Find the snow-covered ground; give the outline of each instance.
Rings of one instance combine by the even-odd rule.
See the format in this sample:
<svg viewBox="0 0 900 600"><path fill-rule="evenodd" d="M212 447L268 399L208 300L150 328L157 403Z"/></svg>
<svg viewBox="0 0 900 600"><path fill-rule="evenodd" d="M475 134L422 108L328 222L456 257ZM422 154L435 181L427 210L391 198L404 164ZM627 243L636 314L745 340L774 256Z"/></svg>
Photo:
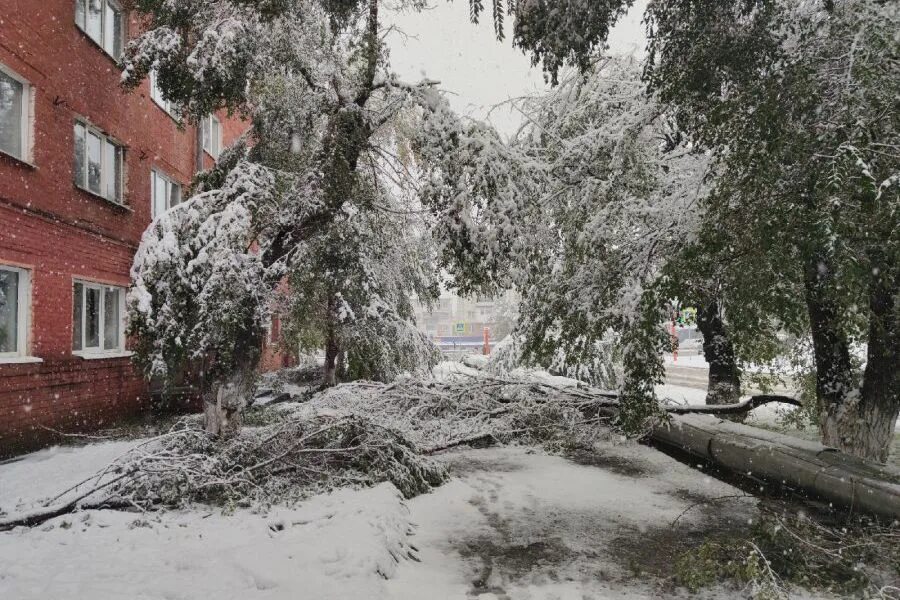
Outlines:
<svg viewBox="0 0 900 600"><path fill-rule="evenodd" d="M754 514L753 501L740 497L742 493L648 448L630 444L605 443L596 455L582 455L584 464L529 448L504 448L455 452L444 456L457 478L433 493L410 501L411 519L419 525L415 539L423 563L404 563L387 586L390 598L414 600L425 597L443 600L473 598L485 600L507 599L658 598L674 593L653 577L635 577L636 570L652 574L654 562L670 560L676 548L672 537L684 532L743 526ZM696 503L726 496L731 521L718 517L720 507L702 507Z"/></svg>
<svg viewBox="0 0 900 600"><path fill-rule="evenodd" d="M218 509L147 514L112 511L88 511L52 520L38 529L20 529L0 535L0 597L21 600L79 599L104 600L182 600L207 598L228 599L367 599L384 586L385 577L395 576L397 557L413 551L408 547L409 513L398 492L390 483L365 490L346 490L314 498L296 508L275 508L260 514L241 509L225 515Z"/></svg>
<svg viewBox="0 0 900 600"><path fill-rule="evenodd" d="M635 565L652 574L653 563L672 552L673 536L743 525L754 513L753 503L740 492L649 448L615 440L579 457L582 464L532 448L504 448L450 452L439 457L448 463L455 478L431 493L405 502L390 483L363 490L344 490L316 497L293 508L275 507L265 511L204 509L143 514L117 511L87 511L54 519L38 528L0 533L0 597L21 600L63 598L173 600L213 597L219 599L452 599L651 598L675 594L652 577L635 577ZM125 443L106 443L83 447L45 450L0 467L3 507L28 506L86 477L128 448ZM726 502L729 520L718 516Z"/></svg>
<svg viewBox="0 0 900 600"><path fill-rule="evenodd" d="M36 503L52 497L90 477L137 445L140 441L120 441L91 444L83 447L67 446L55 446L26 455L0 465L0 513L19 513L35 507Z"/></svg>

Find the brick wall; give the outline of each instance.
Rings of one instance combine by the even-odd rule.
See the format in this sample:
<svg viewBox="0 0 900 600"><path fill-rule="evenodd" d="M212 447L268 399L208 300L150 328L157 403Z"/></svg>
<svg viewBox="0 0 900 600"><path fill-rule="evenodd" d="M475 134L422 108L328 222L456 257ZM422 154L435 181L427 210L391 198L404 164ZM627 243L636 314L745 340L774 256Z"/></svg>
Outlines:
<svg viewBox="0 0 900 600"><path fill-rule="evenodd" d="M151 220L150 181L152 167L183 184L188 184L197 167L198 141L196 127L182 127L152 100L146 80L134 93L126 94L119 87L121 71L113 60L74 24L74 0L4 0L0 16L0 63L31 83L34 99L33 152L28 164L0 153L0 263L29 269L32 281L28 354L44 361L36 364L0 364L0 456L41 445L54 437L46 428L63 431L82 431L107 426L116 419L142 411L149 405L148 385L127 357L87 360L72 354L73 278L127 287L132 260L141 236ZM75 187L73 181L74 119L83 119L125 146L125 206L120 206ZM224 145L228 145L247 128L245 124L222 115ZM205 168L212 164L212 158L202 153ZM140 24L132 19L128 30L137 31ZM281 362L270 356L266 364Z"/></svg>

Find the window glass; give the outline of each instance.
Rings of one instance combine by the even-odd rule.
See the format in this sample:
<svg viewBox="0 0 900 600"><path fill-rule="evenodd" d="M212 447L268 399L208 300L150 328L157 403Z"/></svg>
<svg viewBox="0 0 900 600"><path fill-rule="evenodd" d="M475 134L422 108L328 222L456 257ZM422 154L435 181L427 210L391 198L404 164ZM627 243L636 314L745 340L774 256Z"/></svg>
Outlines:
<svg viewBox="0 0 900 600"><path fill-rule="evenodd" d="M210 141L210 117L203 117L201 124L201 132L202 144L204 149L209 152L211 148Z"/></svg>
<svg viewBox="0 0 900 600"><path fill-rule="evenodd" d="M164 189L162 189L160 178L155 171L151 171L151 200L152 218L155 218L165 210L165 204Z"/></svg>
<svg viewBox="0 0 900 600"><path fill-rule="evenodd" d="M219 120L213 115L209 115L202 120L201 127L201 136L203 144L203 148L214 158L218 158L221 148L221 126Z"/></svg>
<svg viewBox="0 0 900 600"><path fill-rule="evenodd" d="M117 8L107 1L106 8L104 26L104 49L112 55L118 57L121 52L122 28L122 20L121 11Z"/></svg>
<svg viewBox="0 0 900 600"><path fill-rule="evenodd" d="M85 163L85 130L84 126L76 122L74 128L74 157L73 174L75 183L80 186L84 187Z"/></svg>
<svg viewBox="0 0 900 600"><path fill-rule="evenodd" d="M23 157L22 136L24 100L24 85L0 70L0 150L18 158Z"/></svg>
<svg viewBox="0 0 900 600"><path fill-rule="evenodd" d="M170 183L169 202L169 207L177 206L181 201L181 186L175 183Z"/></svg>
<svg viewBox="0 0 900 600"><path fill-rule="evenodd" d="M19 300L20 272L0 269L0 353L16 353L19 348L18 340Z"/></svg>
<svg viewBox="0 0 900 600"><path fill-rule="evenodd" d="M119 301L119 290L115 288L105 288L104 291L104 350L117 349L119 346L120 306Z"/></svg>
<svg viewBox="0 0 900 600"><path fill-rule="evenodd" d="M86 25L85 20L85 0L76 0L75 5L76 3L75 22L80 28L85 29Z"/></svg>
<svg viewBox="0 0 900 600"><path fill-rule="evenodd" d="M83 292L84 286L80 283L75 283L74 287L73 302L73 350L82 350L82 344L83 324L82 320L83 300Z"/></svg>
<svg viewBox="0 0 900 600"><path fill-rule="evenodd" d="M152 216L155 218L170 208L180 203L181 199L181 186L155 170L154 169L151 173L152 188L151 186L152 202Z"/></svg>
<svg viewBox="0 0 900 600"><path fill-rule="evenodd" d="M219 156L221 139L220 123L216 117L211 117L211 142L213 150L212 154L215 158Z"/></svg>
<svg viewBox="0 0 900 600"><path fill-rule="evenodd" d="M87 140L87 157L88 161L87 182L87 188L91 191L100 194L101 190L102 152L102 141L100 137L93 133L89 133Z"/></svg>
<svg viewBox="0 0 900 600"><path fill-rule="evenodd" d="M100 311L101 297L99 288L86 287L85 292L84 315L84 344L85 348L99 348L100 342Z"/></svg>
<svg viewBox="0 0 900 600"><path fill-rule="evenodd" d="M124 40L124 17L123 12L114 0L75 0L75 22L83 31L109 54L117 58L121 56Z"/></svg>
<svg viewBox="0 0 900 600"><path fill-rule="evenodd" d="M123 326L122 301L125 291L121 288L88 283L75 282L72 306L72 349L76 351L98 352L122 349L122 336Z"/></svg>
<svg viewBox="0 0 900 600"><path fill-rule="evenodd" d="M175 104L166 100L165 99L162 91L158 84L156 72L154 71L150 71L149 78L151 97L160 107L174 117L179 118L179 112Z"/></svg>
<svg viewBox="0 0 900 600"><path fill-rule="evenodd" d="M118 58L122 55L125 37L124 30L124 18L121 10L115 10L115 17L113 30L114 32L114 41L112 49L113 55Z"/></svg>
<svg viewBox="0 0 900 600"><path fill-rule="evenodd" d="M87 14L85 30L90 37L99 44L102 42L101 36L102 32L103 0L87 0Z"/></svg>
<svg viewBox="0 0 900 600"><path fill-rule="evenodd" d="M81 123L76 122L74 128L74 149L73 174L76 185L116 203L121 203L123 196L123 149L103 136Z"/></svg>
<svg viewBox="0 0 900 600"><path fill-rule="evenodd" d="M105 185L104 196L108 199L114 201L118 201L119 195L119 164L116 146L108 142L104 141L103 145L104 149L104 177Z"/></svg>

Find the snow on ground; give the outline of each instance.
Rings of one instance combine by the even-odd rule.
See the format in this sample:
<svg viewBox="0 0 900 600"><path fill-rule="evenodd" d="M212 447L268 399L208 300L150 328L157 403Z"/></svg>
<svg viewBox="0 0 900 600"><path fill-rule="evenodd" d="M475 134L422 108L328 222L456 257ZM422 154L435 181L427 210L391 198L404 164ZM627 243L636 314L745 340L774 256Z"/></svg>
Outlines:
<svg viewBox="0 0 900 600"><path fill-rule="evenodd" d="M741 498L741 492L677 462L657 451L630 443L604 443L596 455L580 455L583 464L528 448L502 448L454 452L442 456L457 477L437 491L410 501L411 519L419 525L414 540L423 563L404 563L387 586L391 598L410 600L426 597L436 600L475 598L486 599L546 600L671 597L673 593L651 577L634 578L636 567L652 575L654 562L674 560L673 537L726 527L743 527L754 514L753 501ZM735 520L729 523L718 515L725 501ZM710 498L722 500L713 511L696 504Z"/></svg>
<svg viewBox="0 0 900 600"><path fill-rule="evenodd" d="M50 498L90 477L138 445L143 440L132 440L91 444L83 447L69 446L54 446L18 458L0 465L0 513L17 513L32 507L38 502Z"/></svg>
<svg viewBox="0 0 900 600"><path fill-rule="evenodd" d="M397 561L412 551L408 545L409 513L398 491L390 483L364 490L344 490L312 499L295 508L274 508L263 515L240 509L226 515L215 509L148 514L108 511L88 511L67 517L59 517L36 529L21 528L0 535L0 597L21 600L81 599L102 600L194 600L202 598L245 600L255 599L366 600L383 596L385 578L395 575Z"/></svg>
<svg viewBox="0 0 900 600"><path fill-rule="evenodd" d="M707 391L695 388L668 384L655 386L656 391L658 398L671 400L673 404L696 405L704 405Z"/></svg>
<svg viewBox="0 0 900 600"><path fill-rule="evenodd" d="M655 561L670 561L679 539L729 527L742 527L753 514L753 502L736 490L651 449L617 440L603 443L596 454L584 452L574 461L530 448L503 448L449 452L438 458L448 464L455 479L431 493L405 502L390 483L363 490L344 490L313 498L293 508L276 507L264 512L204 508L146 514L112 511L89 511L53 519L41 527L0 533L0 597L21 600L61 598L183 600L200 598L314 600L341 599L515 599L648 598L673 595L651 577L634 578L633 563L652 573ZM123 448L101 445L46 451L0 467L0 482L31 480L37 484L33 497L45 497L54 486L70 484L118 455ZM734 516L729 522L718 511Z"/></svg>
<svg viewBox="0 0 900 600"><path fill-rule="evenodd" d="M664 353L664 364L668 366L691 367L691 368L708 369L709 365L702 353L679 353L676 357L669 353Z"/></svg>

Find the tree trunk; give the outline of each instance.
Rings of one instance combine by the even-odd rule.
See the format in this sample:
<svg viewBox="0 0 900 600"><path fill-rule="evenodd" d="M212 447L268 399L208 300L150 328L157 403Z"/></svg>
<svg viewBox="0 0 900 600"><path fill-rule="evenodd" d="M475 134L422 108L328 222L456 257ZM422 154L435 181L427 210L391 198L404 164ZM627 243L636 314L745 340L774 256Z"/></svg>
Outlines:
<svg viewBox="0 0 900 600"><path fill-rule="evenodd" d="M814 257L807 261L804 271L805 294L815 355L817 400L822 440L823 444L853 453L852 444L845 436L851 423L856 420L856 406L850 406L853 401L850 397L853 386L853 375L847 338L841 327L839 308L831 294L830 283L833 278L830 266L823 258Z"/></svg>
<svg viewBox="0 0 900 600"><path fill-rule="evenodd" d="M740 377L736 362L734 347L728 335L717 300L712 299L699 309L697 316L698 328L703 335L703 350L706 361L709 365L708 388L705 404L712 405L733 404L738 402L740 398ZM746 415L738 415L734 420L742 420Z"/></svg>
<svg viewBox="0 0 900 600"><path fill-rule="evenodd" d="M333 332L329 332L328 339L326 343L326 347L323 386L328 387L332 387L336 385L337 381L337 362L339 351Z"/></svg>
<svg viewBox="0 0 900 600"><path fill-rule="evenodd" d="M867 360L861 391L849 394L843 405L829 417L829 428L836 433L838 447L844 451L864 458L885 462L888 457L900 406L900 318L898 314L900 291L900 277L890 273L884 268L875 268L869 291L869 326ZM891 268L884 263L877 260L876 265Z"/></svg>
<svg viewBox="0 0 900 600"><path fill-rule="evenodd" d="M254 310L248 308L230 360L230 370L224 377L220 376L225 368L221 365L216 369L211 369L212 373L218 372L220 378L212 381L204 395L204 418L206 431L216 436L229 437L238 434L242 426L244 409L251 394L261 354L262 330L256 320ZM217 356L214 360L225 360Z"/></svg>
<svg viewBox="0 0 900 600"><path fill-rule="evenodd" d="M346 351L342 348L337 352L336 365L336 375L337 379L342 380L347 380L347 368L348 370Z"/></svg>
<svg viewBox="0 0 900 600"><path fill-rule="evenodd" d="M245 372L237 370L227 380L216 385L211 392L204 399L205 430L218 437L230 437L240 432L243 421L243 411L252 388L252 376L248 377Z"/></svg>

